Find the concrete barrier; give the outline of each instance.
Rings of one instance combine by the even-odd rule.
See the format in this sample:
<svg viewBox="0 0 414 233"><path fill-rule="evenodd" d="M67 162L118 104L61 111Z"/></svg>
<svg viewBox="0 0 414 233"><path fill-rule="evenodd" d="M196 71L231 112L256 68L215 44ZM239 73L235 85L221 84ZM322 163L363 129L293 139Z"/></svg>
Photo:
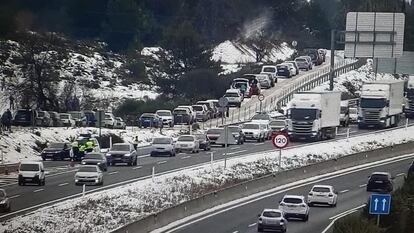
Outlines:
<svg viewBox="0 0 414 233"><path fill-rule="evenodd" d="M227 203L231 201L286 184L303 179L363 164L382 160L388 158L410 153L414 152L414 142L410 142L405 144L401 144L376 150L358 153L345 156L335 159L325 161L289 170L240 183L230 187L207 194L192 200L164 210L159 213L149 216L145 218L121 227L113 231L117 233L149 232L173 222L203 211L218 205Z"/></svg>

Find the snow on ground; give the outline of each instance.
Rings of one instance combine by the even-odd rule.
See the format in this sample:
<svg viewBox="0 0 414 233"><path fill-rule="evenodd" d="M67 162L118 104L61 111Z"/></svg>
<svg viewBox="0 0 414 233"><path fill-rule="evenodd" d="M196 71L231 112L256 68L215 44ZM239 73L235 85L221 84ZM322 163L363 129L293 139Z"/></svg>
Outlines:
<svg viewBox="0 0 414 233"><path fill-rule="evenodd" d="M5 132L2 136L0 142L0 148L3 152L4 160L5 163L14 163L23 160L39 160L38 154L39 156L41 146L48 142L56 142L71 141L82 133L91 133L96 136L99 134L98 128L94 128L90 127L86 128L80 128L52 127L50 128L36 128L32 130L31 128L14 128L12 133ZM101 128L101 134L104 135L114 134L119 136L126 142L132 142L134 137L138 135L140 142L139 146L148 146L153 137L162 136L171 136L175 137L180 133L180 128L164 128L161 135L159 129L140 129L137 127L129 127L125 130L115 129L109 129Z"/></svg>
<svg viewBox="0 0 414 233"><path fill-rule="evenodd" d="M70 200L37 210L25 216L15 217L2 223L0 227L0 231L5 232L71 232L108 232L116 227L158 212L175 205L200 196L204 194L235 183L269 174L278 170L278 151L273 151L248 155L241 157L227 159L228 168L224 170L222 161L215 162L212 167L210 164L201 165L197 168L186 169L165 175L157 176L153 183L151 178L105 191L101 191L84 197ZM314 144L283 150L282 169L288 169L342 156L349 154L381 148L392 145L414 141L414 126L380 133L356 136L351 140L343 139L332 142Z"/></svg>
<svg viewBox="0 0 414 233"><path fill-rule="evenodd" d="M373 65L372 60L369 59L365 65L356 70L353 70L347 73L341 75L335 78L334 83L334 90L344 92L348 92L360 91L364 82L368 82L378 80L386 80L395 79L394 75L389 74L379 73L376 76L373 70ZM326 82L321 85L315 88L314 87L314 91L318 91L329 90L329 82Z"/></svg>

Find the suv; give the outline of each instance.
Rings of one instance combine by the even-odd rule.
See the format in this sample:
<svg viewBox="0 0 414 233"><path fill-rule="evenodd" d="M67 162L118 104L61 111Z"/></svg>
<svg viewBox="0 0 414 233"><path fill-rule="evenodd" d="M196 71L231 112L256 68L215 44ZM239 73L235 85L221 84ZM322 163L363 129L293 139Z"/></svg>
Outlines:
<svg viewBox="0 0 414 233"><path fill-rule="evenodd" d="M286 65L289 69L291 78L293 76L296 76L297 71L295 67L292 63L287 63L285 62L280 65Z"/></svg>
<svg viewBox="0 0 414 233"><path fill-rule="evenodd" d="M242 128L242 132L243 132L245 136L245 140L256 140L259 142L265 141L265 140L267 136L265 131L261 123L256 123L250 122L252 123L247 123L243 124Z"/></svg>
<svg viewBox="0 0 414 233"><path fill-rule="evenodd" d="M169 110L157 110L155 114L156 114L161 118L163 126L164 125L169 125L171 127L175 126L174 125L174 118L173 113Z"/></svg>
<svg viewBox="0 0 414 233"><path fill-rule="evenodd" d="M213 102L205 101L197 101L196 104L199 105L205 105L207 107L209 118L212 119L217 117L217 113L215 109L214 103Z"/></svg>
<svg viewBox="0 0 414 233"><path fill-rule="evenodd" d="M224 97L227 98L229 107L230 106L236 106L240 108L244 97L243 96L240 91L241 90L235 89L228 89L225 94Z"/></svg>
<svg viewBox="0 0 414 233"><path fill-rule="evenodd" d="M308 56L311 57L312 61L312 63L316 65L317 66L322 64L323 63L323 59L319 53L318 49L311 48L309 49L304 49L304 53Z"/></svg>
<svg viewBox="0 0 414 233"><path fill-rule="evenodd" d="M36 118L36 124L37 126L41 126L48 127L53 126L53 120L52 120L50 115L49 112L45 111L38 111L38 114Z"/></svg>
<svg viewBox="0 0 414 233"><path fill-rule="evenodd" d="M43 160L49 159L56 160L58 159L63 161L64 159L72 157L71 156L71 145L68 143L62 142L64 143L50 143L47 148L43 149L40 156L41 156Z"/></svg>
<svg viewBox="0 0 414 233"><path fill-rule="evenodd" d="M39 185L45 185L45 175L44 166L42 162L28 161L24 161L20 163L18 175L18 184L19 186L24 185L27 183L34 183Z"/></svg>
<svg viewBox="0 0 414 233"><path fill-rule="evenodd" d="M304 196L292 195L285 195L279 204L279 209L282 210L284 214L286 219L293 218L299 218L303 220L304 221L308 221L309 215L309 207L306 202Z"/></svg>
<svg viewBox="0 0 414 233"><path fill-rule="evenodd" d="M150 154L151 157L158 155L168 155L171 157L175 156L176 155L176 151L173 139L170 137L157 137L152 139L152 148Z"/></svg>
<svg viewBox="0 0 414 233"><path fill-rule="evenodd" d="M137 153L132 144L128 143L115 143L110 149L106 155L106 157L108 165L114 165L117 163L126 163L130 166L137 165Z"/></svg>
<svg viewBox="0 0 414 233"><path fill-rule="evenodd" d="M212 129L208 129L206 133L208 139L210 140L211 144L215 144L218 139L223 133L224 136L224 129L222 128L210 128Z"/></svg>
<svg viewBox="0 0 414 233"><path fill-rule="evenodd" d="M368 183L366 189L368 191L373 191L389 193L393 191L393 184L391 174L387 172L373 172L369 178Z"/></svg>
<svg viewBox="0 0 414 233"><path fill-rule="evenodd" d="M116 129L126 129L126 124L124 120L120 117L116 117L115 119L116 121L114 127Z"/></svg>
<svg viewBox="0 0 414 233"><path fill-rule="evenodd" d="M295 69L295 75L298 75L300 71L299 72L299 67L296 61L286 61L283 63L288 63L292 64Z"/></svg>
<svg viewBox="0 0 414 233"><path fill-rule="evenodd" d="M231 83L230 89L236 89L241 90L242 86L244 85L246 89L244 93L244 97L248 97L250 90L250 86L249 79L245 78L235 78L234 80L233 78L232 85Z"/></svg>
<svg viewBox="0 0 414 233"><path fill-rule="evenodd" d="M192 122L194 122L196 119L196 114L193 108L191 107L193 106L181 105L176 108L183 108L188 109L190 114L192 118Z"/></svg>
<svg viewBox="0 0 414 233"><path fill-rule="evenodd" d="M295 61L297 64L299 69L302 69L307 71L312 69L312 63L308 61L309 60L304 57L299 57L295 59Z"/></svg>
<svg viewBox="0 0 414 233"><path fill-rule="evenodd" d="M192 107L194 110L196 114L196 120L204 122L210 119L210 114L209 114L207 106L203 104L204 105L192 105Z"/></svg>
<svg viewBox="0 0 414 233"><path fill-rule="evenodd" d="M175 108L173 111L174 120L174 124L185 124L189 125L193 123L193 119L191 114L189 110L190 109L184 108Z"/></svg>
<svg viewBox="0 0 414 233"><path fill-rule="evenodd" d="M270 230L274 230L278 231L283 232L283 233L287 231L287 221L284 217L284 215L282 211L277 209L264 209L261 214L258 215L257 228L257 232L262 232L268 229Z"/></svg>
<svg viewBox="0 0 414 233"><path fill-rule="evenodd" d="M269 74L258 74L257 76L256 74L256 78L259 82L261 86L262 87L268 89L274 86L274 82L272 82L271 78L267 75Z"/></svg>
<svg viewBox="0 0 414 233"><path fill-rule="evenodd" d="M33 119L37 119L36 118L38 115L36 110L28 109L21 109L17 110L15 115L13 119L13 125L18 126L30 126L34 124Z"/></svg>
<svg viewBox="0 0 414 233"><path fill-rule="evenodd" d="M111 113L105 113L104 118L102 121L101 125L103 125L105 127L110 128L114 128L115 123L116 121L114 115Z"/></svg>
<svg viewBox="0 0 414 233"><path fill-rule="evenodd" d="M274 83L278 82L277 81L277 68L276 66L266 65L264 66L262 66L262 70L261 70L260 74L270 74L271 78L272 76L273 82Z"/></svg>
<svg viewBox="0 0 414 233"><path fill-rule="evenodd" d="M307 202L309 206L313 206L315 204L326 204L332 207L336 207L338 194L335 190L333 186L327 185L314 185L310 191L308 195Z"/></svg>
<svg viewBox="0 0 414 233"><path fill-rule="evenodd" d="M278 65L277 66L277 72L278 70L277 75L279 76L283 76L287 78L291 78L292 76L292 72L293 72L287 64L280 64Z"/></svg>

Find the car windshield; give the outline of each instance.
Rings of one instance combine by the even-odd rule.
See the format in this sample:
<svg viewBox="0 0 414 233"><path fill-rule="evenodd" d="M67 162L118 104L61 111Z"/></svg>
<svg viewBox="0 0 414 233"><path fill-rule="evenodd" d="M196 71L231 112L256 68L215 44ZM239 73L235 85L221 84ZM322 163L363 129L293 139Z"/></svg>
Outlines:
<svg viewBox="0 0 414 233"><path fill-rule="evenodd" d="M81 118L81 113L79 112L73 112L69 114L73 117L71 118Z"/></svg>
<svg viewBox="0 0 414 233"><path fill-rule="evenodd" d="M285 65L281 65L277 66L277 69L285 69L289 68Z"/></svg>
<svg viewBox="0 0 414 233"><path fill-rule="evenodd" d="M367 98L361 98L360 103L360 107L363 108L384 108L386 106L386 102L384 98L377 99Z"/></svg>
<svg viewBox="0 0 414 233"><path fill-rule="evenodd" d="M60 115L60 119L69 119L69 115L65 114L61 114L63 115Z"/></svg>
<svg viewBox="0 0 414 233"><path fill-rule="evenodd" d="M375 174L371 176L371 179L374 180L388 180L388 175L382 174Z"/></svg>
<svg viewBox="0 0 414 233"><path fill-rule="evenodd" d="M270 124L270 126L283 127L286 125L285 121L271 121Z"/></svg>
<svg viewBox="0 0 414 233"><path fill-rule="evenodd" d="M121 144L114 144L111 149L111 151L128 151L130 150L130 146L129 145Z"/></svg>
<svg viewBox="0 0 414 233"><path fill-rule="evenodd" d="M267 67L263 68L262 72L264 72L275 73L276 71L276 69L272 67Z"/></svg>
<svg viewBox="0 0 414 233"><path fill-rule="evenodd" d="M61 149L64 147L65 143L51 143L48 147L48 148L52 148Z"/></svg>
<svg viewBox="0 0 414 233"><path fill-rule="evenodd" d="M194 105L193 107L194 111L203 111L203 107L199 105Z"/></svg>
<svg viewBox="0 0 414 233"><path fill-rule="evenodd" d="M291 118L292 120L301 121L312 121L316 119L316 115L317 111L316 109L291 109L291 114L290 112Z"/></svg>
<svg viewBox="0 0 414 233"><path fill-rule="evenodd" d="M171 139L169 138L154 138L153 140L153 144L169 144L171 143Z"/></svg>
<svg viewBox="0 0 414 233"><path fill-rule="evenodd" d="M257 114L251 118L253 119L251 120L269 120L270 118L270 116L266 114Z"/></svg>
<svg viewBox="0 0 414 233"><path fill-rule="evenodd" d="M240 96L236 93L227 93L226 92L225 97L238 97Z"/></svg>
<svg viewBox="0 0 414 233"><path fill-rule="evenodd" d="M348 110L348 107L342 106L341 105L340 112L341 114L345 114Z"/></svg>
<svg viewBox="0 0 414 233"><path fill-rule="evenodd" d="M199 140L205 140L206 139L206 135L202 134L195 134L197 135L193 135Z"/></svg>
<svg viewBox="0 0 414 233"><path fill-rule="evenodd" d="M191 136L180 136L178 139L178 141L194 141L194 138Z"/></svg>
<svg viewBox="0 0 414 233"><path fill-rule="evenodd" d="M220 133L224 130L222 129L209 129L207 132L207 134L222 134Z"/></svg>
<svg viewBox="0 0 414 233"><path fill-rule="evenodd" d="M87 159L93 159L98 160L102 159L102 155L101 154L97 154L90 153L86 154L84 158Z"/></svg>
<svg viewBox="0 0 414 233"><path fill-rule="evenodd" d="M244 124L243 127L243 129L259 129L259 125L257 124Z"/></svg>
<svg viewBox="0 0 414 233"><path fill-rule="evenodd" d="M234 132L239 132L240 130L240 128L238 127L228 127L229 131L233 133Z"/></svg>
<svg viewBox="0 0 414 233"><path fill-rule="evenodd" d="M305 62L308 60L300 58L299 59L295 59L296 62Z"/></svg>
<svg viewBox="0 0 414 233"><path fill-rule="evenodd" d="M174 114L178 114L182 115L187 114L187 111L185 110L179 109L181 110L174 110Z"/></svg>
<svg viewBox="0 0 414 233"><path fill-rule="evenodd" d="M20 170L23 171L39 171L39 165L37 164L21 164L20 166Z"/></svg>
<svg viewBox="0 0 414 233"><path fill-rule="evenodd" d="M246 86L248 85L244 82L237 82L233 83L232 87L235 88L241 88L243 85Z"/></svg>
<svg viewBox="0 0 414 233"><path fill-rule="evenodd" d="M96 167L88 166L81 166L78 171L79 172L97 172L97 168Z"/></svg>
<svg viewBox="0 0 414 233"><path fill-rule="evenodd" d="M296 204L302 203L302 199L296 198L284 198L283 202L285 203L289 203Z"/></svg>
<svg viewBox="0 0 414 233"><path fill-rule="evenodd" d="M154 115L152 114L143 114L142 113L141 118L154 118Z"/></svg>
<svg viewBox="0 0 414 233"><path fill-rule="evenodd" d="M159 111L158 110L157 115L162 116L171 116L171 112L165 111Z"/></svg>
<svg viewBox="0 0 414 233"><path fill-rule="evenodd" d="M355 108L350 108L349 111L350 114L357 114L357 109Z"/></svg>
<svg viewBox="0 0 414 233"><path fill-rule="evenodd" d="M262 215L264 216L262 217L267 217L276 218L280 217L283 215L279 212L273 211L264 211Z"/></svg>
<svg viewBox="0 0 414 233"><path fill-rule="evenodd" d="M321 192L326 193L330 192L330 188L324 187L315 187L311 190L314 192Z"/></svg>

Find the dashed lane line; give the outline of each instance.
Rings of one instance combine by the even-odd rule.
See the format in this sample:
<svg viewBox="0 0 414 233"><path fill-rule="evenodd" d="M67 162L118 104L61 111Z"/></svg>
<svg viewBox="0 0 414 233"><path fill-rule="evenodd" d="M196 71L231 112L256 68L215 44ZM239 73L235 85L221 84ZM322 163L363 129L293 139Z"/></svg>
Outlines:
<svg viewBox="0 0 414 233"><path fill-rule="evenodd" d="M345 190L343 190L338 193L342 194L350 191L347 189Z"/></svg>
<svg viewBox="0 0 414 233"><path fill-rule="evenodd" d="M368 185L366 184L362 184L358 186L361 188L366 187Z"/></svg>
<svg viewBox="0 0 414 233"><path fill-rule="evenodd" d="M187 159L192 157L190 156L185 156L180 159Z"/></svg>
<svg viewBox="0 0 414 233"><path fill-rule="evenodd" d="M254 227L254 226L258 224L256 223L251 223L253 224L249 224L248 227L251 228L249 227Z"/></svg>
<svg viewBox="0 0 414 233"><path fill-rule="evenodd" d="M117 174L118 172L119 171L116 171L108 173L110 175Z"/></svg>
<svg viewBox="0 0 414 233"><path fill-rule="evenodd" d="M165 161L161 161L157 162L158 165L163 164L168 162L164 160Z"/></svg>
<svg viewBox="0 0 414 233"><path fill-rule="evenodd" d="M35 193L40 192L45 190L43 189L39 189L32 191Z"/></svg>
<svg viewBox="0 0 414 233"><path fill-rule="evenodd" d="M59 187L68 185L70 183L63 183L58 185Z"/></svg>
<svg viewBox="0 0 414 233"><path fill-rule="evenodd" d="M142 166L137 166L131 169L133 169L134 170L142 168Z"/></svg>

